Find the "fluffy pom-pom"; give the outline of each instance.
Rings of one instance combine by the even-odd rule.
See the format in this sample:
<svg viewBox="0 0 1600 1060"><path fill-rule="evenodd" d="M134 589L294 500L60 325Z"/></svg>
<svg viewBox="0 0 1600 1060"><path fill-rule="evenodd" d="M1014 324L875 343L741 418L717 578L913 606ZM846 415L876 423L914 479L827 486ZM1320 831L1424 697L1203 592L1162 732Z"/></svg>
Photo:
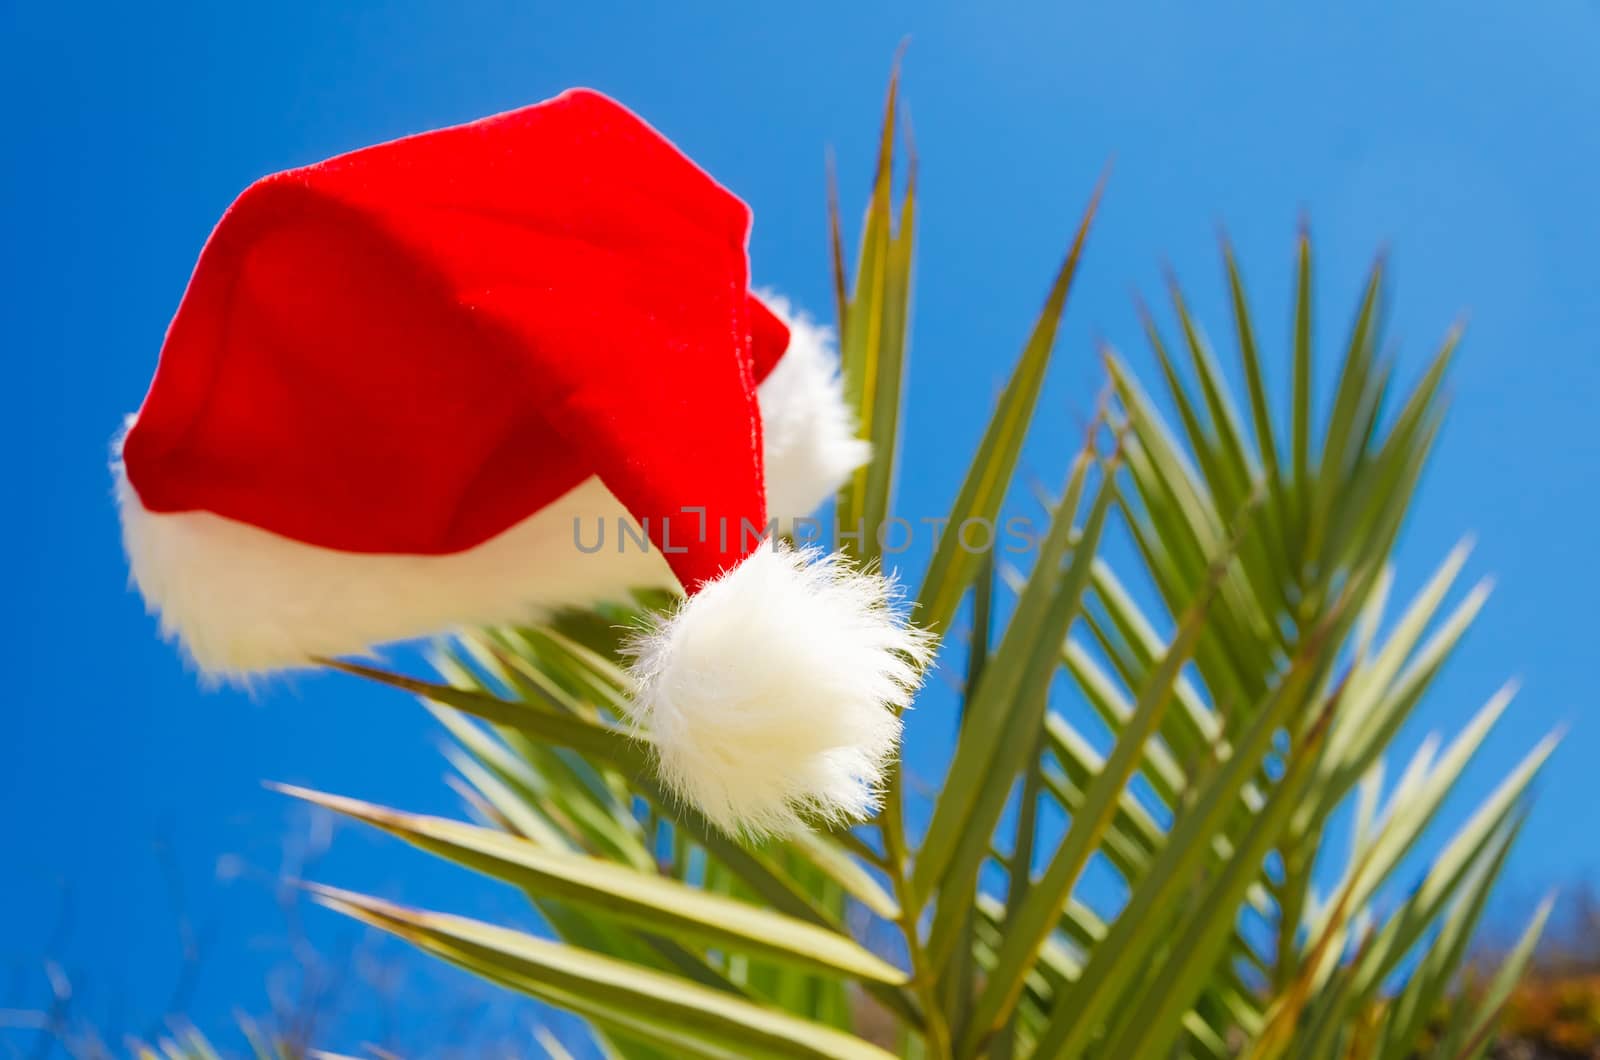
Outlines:
<svg viewBox="0 0 1600 1060"><path fill-rule="evenodd" d="M901 710L907 707L933 652L932 637L905 624L892 582L880 574L860 571L842 557L767 542L718 579L706 584L636 645L632 670L638 684L632 703L633 723L652 739L664 783L727 833L752 837L795 832L809 820L837 823L864 819L877 808L884 769L899 742Z"/></svg>
<svg viewBox="0 0 1600 1060"><path fill-rule="evenodd" d="M764 440L765 479L769 514L786 526L793 518L810 515L871 457L871 444L857 437L856 425L846 405L831 333L791 308L784 298L763 292L763 301L790 329L790 341L786 351L757 389Z"/></svg>

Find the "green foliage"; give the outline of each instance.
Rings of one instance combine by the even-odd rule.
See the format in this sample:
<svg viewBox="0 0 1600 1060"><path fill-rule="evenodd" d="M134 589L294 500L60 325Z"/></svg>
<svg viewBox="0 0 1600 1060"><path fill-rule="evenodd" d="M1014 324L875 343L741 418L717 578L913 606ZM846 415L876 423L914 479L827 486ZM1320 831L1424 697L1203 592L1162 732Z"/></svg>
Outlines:
<svg viewBox="0 0 1600 1060"><path fill-rule="evenodd" d="M223 1060L225 1054L217 1049L205 1035L193 1027L181 1026L154 1043L131 1043L134 1060ZM284 1041L263 1032L252 1023L241 1019L239 1028L246 1040L250 1060L301 1060L304 1054ZM343 1060L331 1054L319 1054L325 1060Z"/></svg>
<svg viewBox="0 0 1600 1060"><path fill-rule="evenodd" d="M1382 351L1383 262L1374 265L1326 402L1314 395L1312 241L1299 236L1288 416L1275 418L1241 272L1223 248L1245 410L1174 283L1175 344L1145 315L1174 426L1116 351L1103 351L1109 386L1026 573L960 547L962 521L997 518L1012 482L1099 194L1095 195L966 475L915 602L915 621L948 636L962 599L973 600L960 732L923 836L908 832L900 767L893 769L882 814L867 826L744 847L668 797L650 771L648 750L617 722L630 681L618 661L615 631L662 601L648 597L537 627L474 631L439 649L437 683L347 664L342 667L423 697L451 737L455 781L477 825L420 817L333 796L295 793L523 891L551 938L320 888L318 900L501 985L584 1016L607 1054L623 1057L1385 1057L1482 1055L1545 915L1542 909L1475 1004L1440 1035L1431 1021L1457 990L1477 923L1522 821L1528 787L1553 745L1540 742L1442 845L1413 887L1413 854L1512 695L1502 690L1446 744L1431 737L1388 784L1386 751L1455 650L1487 596L1485 585L1456 592L1467 548L1455 549L1411 601L1394 601L1390 556L1439 427L1453 334L1411 390L1401 393ZM896 101L892 90L853 283L833 224L847 392L879 457L840 493L840 524L876 526L892 512L914 228L914 177L895 201ZM1098 861L1126 884L1126 902L1107 919L1080 900L1084 871ZM1060 675L1115 737L1102 755L1062 711ZM1131 540L1132 569L1112 562L1111 535ZM1153 584L1161 606L1148 611L1125 586ZM1058 836L1039 826L1049 804L1070 821ZM1349 817L1350 841L1330 841L1330 824ZM877 558L871 534L853 543L860 560Z"/></svg>

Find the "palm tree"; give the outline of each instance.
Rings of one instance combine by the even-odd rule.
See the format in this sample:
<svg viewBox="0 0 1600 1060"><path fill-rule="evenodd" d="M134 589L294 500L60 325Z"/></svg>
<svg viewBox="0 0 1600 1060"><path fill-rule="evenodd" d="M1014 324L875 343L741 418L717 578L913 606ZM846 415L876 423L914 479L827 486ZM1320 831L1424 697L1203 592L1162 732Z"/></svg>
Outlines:
<svg viewBox="0 0 1600 1060"><path fill-rule="evenodd" d="M1328 398L1313 394L1312 241L1299 235L1288 415L1274 415L1240 269L1223 247L1243 399L1237 398L1175 283L1176 342L1145 317L1175 428L1115 351L1103 351L1108 387L1025 573L961 546L962 522L998 519L1012 482L1094 210L1093 199L984 434L914 600L914 621L946 638L943 667L961 674L962 726L920 836L908 828L902 767L892 769L880 814L867 825L746 846L664 793L645 747L618 723L630 683L618 660L618 631L668 602L655 595L530 627L469 631L438 650L436 682L346 663L340 667L421 696L453 739L454 779L476 824L415 815L321 793L293 793L522 890L549 931L541 936L322 887L318 900L514 991L583 1016L607 1054L625 1057L1385 1057L1482 1055L1547 912L1541 907L1499 970L1472 992L1459 988L1475 929L1524 817L1527 789L1554 743L1541 741L1445 842L1409 890L1409 859L1513 694L1508 686L1444 741L1431 737L1389 780L1385 754L1485 602L1485 586L1455 593L1467 549L1452 551L1412 600L1393 601L1390 556L1440 425L1455 334L1403 394L1382 351L1383 262L1372 267ZM843 363L848 395L878 456L839 494L839 524L879 526L891 513L914 229L915 171L895 196L896 102L892 85L854 280L847 280L833 211ZM1108 866L1126 889L1120 908L1096 911L1082 892L1091 860ZM1058 707L1063 687L1092 709L1115 738L1102 754ZM1132 541L1133 569L1118 569L1104 545L1113 533ZM848 543L862 563L881 559L871 535ZM1330 823L1353 821L1350 842L1329 843ZM1136 579L1156 587L1148 604L1127 588ZM968 600L970 637L950 632ZM1052 804L1069 823L1045 828Z"/></svg>

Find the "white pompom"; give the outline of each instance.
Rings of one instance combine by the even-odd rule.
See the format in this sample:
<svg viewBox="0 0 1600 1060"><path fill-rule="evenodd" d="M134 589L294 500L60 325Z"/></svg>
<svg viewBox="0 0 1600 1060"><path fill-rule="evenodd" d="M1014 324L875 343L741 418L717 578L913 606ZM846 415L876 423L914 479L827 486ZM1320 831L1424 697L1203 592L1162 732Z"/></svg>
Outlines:
<svg viewBox="0 0 1600 1060"><path fill-rule="evenodd" d="M676 794L698 807L710 821L730 834L752 836L792 833L810 820L838 823L864 819L877 809L885 767L896 750L902 726L897 713L907 707L933 652L932 637L905 624L892 582L880 574L856 570L843 557L768 542L684 602L674 614L635 645L634 675L638 682L631 720L654 741L661 777Z"/></svg>
<svg viewBox="0 0 1600 1060"><path fill-rule="evenodd" d="M786 299L763 291L762 300L789 327L791 337L786 351L757 389L762 422L768 514L788 526L792 518L810 515L871 457L871 443L857 437L857 426L846 404L830 331L791 309Z"/></svg>

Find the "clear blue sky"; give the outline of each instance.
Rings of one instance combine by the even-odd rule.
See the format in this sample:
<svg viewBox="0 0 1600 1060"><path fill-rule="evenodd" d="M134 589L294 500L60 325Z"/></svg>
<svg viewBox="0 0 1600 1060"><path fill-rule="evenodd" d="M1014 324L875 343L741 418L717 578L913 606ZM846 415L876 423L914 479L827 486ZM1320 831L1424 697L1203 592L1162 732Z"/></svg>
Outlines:
<svg viewBox="0 0 1600 1060"><path fill-rule="evenodd" d="M906 85L923 164L919 268L901 508L915 515L943 512L1097 172L1112 154L1117 164L1026 460L1043 481L1057 481L1098 383L1092 341L1103 334L1147 365L1128 292L1157 292L1162 261L1171 261L1227 352L1213 232L1226 222L1247 272L1281 381L1292 231L1303 207L1319 241L1323 334L1343 328L1372 252L1387 244L1395 270L1393 332L1412 371L1454 318L1470 315L1448 426L1400 554L1402 586L1413 585L1464 531L1478 535L1469 572L1499 580L1489 608L1405 742L1431 727L1451 729L1512 673L1526 685L1470 782L1480 789L1552 726L1570 724L1510 873L1508 895L1525 897L1600 869L1600 743L1588 622L1600 593L1593 547L1600 484L1596 173L1600 171L1600 10L1589 2L1301 5L1297 15L1266 4L661 4L439 4L103 5L0 0L0 326L10 410L0 423L9 515L0 534L15 569L3 614L6 681L0 737L0 1007L41 1004L46 949L72 974L84 1005L114 1031L142 1029L163 1012L177 975L178 934L157 845L167 843L196 927L212 925L208 963L188 1006L209 1025L266 1005L268 969L283 962L285 926L268 883L303 820L258 782L292 780L423 810L452 811L431 726L413 703L342 679L312 676L243 693L200 691L127 588L106 469L108 439L141 398L165 327L206 233L232 197L256 176L376 141L524 104L584 83L633 106L755 207L754 275L824 313L830 305L823 209L823 148L836 147L849 211L863 200L888 60L909 33ZM515 899L354 832L341 832L317 877L490 916L516 908ZM949 720L938 696L914 719L913 762L931 776ZM308 930L330 946L341 937L330 915L307 913ZM66 893L73 915L57 938L57 907ZM370 1028L381 1006L354 1000Z"/></svg>

